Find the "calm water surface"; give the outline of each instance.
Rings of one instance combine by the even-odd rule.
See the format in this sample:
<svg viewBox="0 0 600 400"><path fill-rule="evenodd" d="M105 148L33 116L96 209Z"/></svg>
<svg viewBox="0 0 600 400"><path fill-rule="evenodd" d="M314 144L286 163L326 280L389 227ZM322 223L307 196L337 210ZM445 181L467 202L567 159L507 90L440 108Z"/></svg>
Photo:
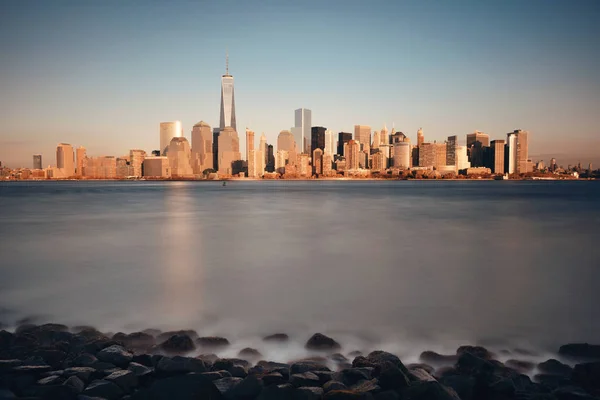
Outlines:
<svg viewBox="0 0 600 400"><path fill-rule="evenodd" d="M231 352L250 343L258 346L260 336L283 330L297 339L298 348L285 350L298 355L303 341L316 330L336 336L348 350L383 347L411 357L424 349L447 350L468 342L493 346L551 348L568 341L597 341L600 336L600 233L600 185L596 182L354 182L231 182L225 187L213 182L126 182L0 183L0 321L8 325L25 316L71 324L90 324L109 331L130 331L148 328L194 328L201 334L225 335L234 343Z"/></svg>

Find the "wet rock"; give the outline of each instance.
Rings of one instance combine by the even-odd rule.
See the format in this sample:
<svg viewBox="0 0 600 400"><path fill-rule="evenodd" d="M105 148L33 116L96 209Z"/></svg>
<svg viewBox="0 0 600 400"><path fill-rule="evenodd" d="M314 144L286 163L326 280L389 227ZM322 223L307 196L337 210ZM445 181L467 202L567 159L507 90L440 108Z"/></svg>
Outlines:
<svg viewBox="0 0 600 400"><path fill-rule="evenodd" d="M320 386L322 386L327 382L333 379L335 373L330 371L311 371L319 378Z"/></svg>
<svg viewBox="0 0 600 400"><path fill-rule="evenodd" d="M559 387L571 385L572 384L571 380L564 377L560 375L546 374L536 374L533 379L539 384L547 390L553 390Z"/></svg>
<svg viewBox="0 0 600 400"><path fill-rule="evenodd" d="M107 347L97 353L96 356L98 360L116 365L117 366L124 367L132 361L133 355L121 346L117 345L114 345Z"/></svg>
<svg viewBox="0 0 600 400"><path fill-rule="evenodd" d="M433 367L427 364L419 363L412 363L414 364L409 364L406 366L409 371L409 372L417 368L422 369L429 373L429 374L433 374L435 370Z"/></svg>
<svg viewBox="0 0 600 400"><path fill-rule="evenodd" d="M41 379L37 381L37 385L43 385L41 386L47 385L51 385L62 384L65 380L64 376L58 375L51 375L49 376Z"/></svg>
<svg viewBox="0 0 600 400"><path fill-rule="evenodd" d="M542 374L558 375L566 377L570 377L572 372L573 368L555 359L550 359L546 361L541 363L537 367L538 371Z"/></svg>
<svg viewBox="0 0 600 400"><path fill-rule="evenodd" d="M318 387L301 387L297 388L293 395L295 400L320 400L324 392L322 388Z"/></svg>
<svg viewBox="0 0 600 400"><path fill-rule="evenodd" d="M567 344L560 347L558 353L563 357L568 358L574 360L600 360L600 345L594 345L586 343L574 343L572 344Z"/></svg>
<svg viewBox="0 0 600 400"><path fill-rule="evenodd" d="M454 390L443 386L438 382L435 381L431 382L423 382L416 384L414 384L402 391L403 397L413 400L461 400Z"/></svg>
<svg viewBox="0 0 600 400"><path fill-rule="evenodd" d="M535 364L531 362L512 359L506 361L505 365L510 368L511 368L520 373L525 374L530 372L535 368Z"/></svg>
<svg viewBox="0 0 600 400"><path fill-rule="evenodd" d="M111 382L116 384L126 393L131 393L138 385L138 379L136 375L132 371L126 370L121 370L114 372L104 379Z"/></svg>
<svg viewBox="0 0 600 400"><path fill-rule="evenodd" d="M391 390L387 390L387 391L380 392L376 394L375 393L374 400L400 400L400 395L395 391Z"/></svg>
<svg viewBox="0 0 600 400"><path fill-rule="evenodd" d="M307 342L305 345L305 348L311 350L337 350L341 349L341 345L333 339L327 336L320 333L315 333Z"/></svg>
<svg viewBox="0 0 600 400"><path fill-rule="evenodd" d="M234 364L228 371L233 377L246 378L244 377L248 376L248 372L246 368L245 367L240 365Z"/></svg>
<svg viewBox="0 0 600 400"><path fill-rule="evenodd" d="M212 366L216 360L217 361L219 359L218 355L211 353L209 354L202 354L197 356L196 358L201 359L203 362L204 360L205 365L210 366L208 365Z"/></svg>
<svg viewBox="0 0 600 400"><path fill-rule="evenodd" d="M212 336L210 337L201 337L196 340L196 344L201 347L206 348L221 348L226 347L230 345L230 343L227 338L222 337L218 337Z"/></svg>
<svg viewBox="0 0 600 400"><path fill-rule="evenodd" d="M252 359L257 359L261 357L262 357L262 355L258 350L251 348L244 348L238 353L238 357Z"/></svg>
<svg viewBox="0 0 600 400"><path fill-rule="evenodd" d="M67 368L63 371L63 375L67 377L76 376L84 382L89 382L96 371L94 368L88 367L71 367Z"/></svg>
<svg viewBox="0 0 600 400"><path fill-rule="evenodd" d="M28 374L34 376L38 376L43 373L49 371L53 368L47 365L19 365L21 366L16 366L12 368L12 372L19 374Z"/></svg>
<svg viewBox="0 0 600 400"><path fill-rule="evenodd" d="M599 397L594 397L581 388L576 386L562 386L552 391L552 399L565 400L597 400Z"/></svg>
<svg viewBox="0 0 600 400"><path fill-rule="evenodd" d="M262 381L258 377L254 376L249 376L245 378L241 382L225 393L225 399L246 400L251 400L256 398L261 392L263 388Z"/></svg>
<svg viewBox="0 0 600 400"><path fill-rule="evenodd" d="M221 393L222 394L224 395L234 387L243 381L243 378L227 377L225 378L221 378L213 381L213 383Z"/></svg>
<svg viewBox="0 0 600 400"><path fill-rule="evenodd" d="M435 365L450 365L455 364L458 359L458 355L442 355L432 351L425 351L421 353L419 358L422 362Z"/></svg>
<svg viewBox="0 0 600 400"><path fill-rule="evenodd" d="M408 374L408 370L397 356L387 352L378 350L372 352L366 357L366 361L373 366L377 366L389 362L398 367L405 375ZM364 366L369 366L368 364Z"/></svg>
<svg viewBox="0 0 600 400"><path fill-rule="evenodd" d="M169 357L163 357L158 363L156 367L156 371L159 372L170 374L188 373L191 372L199 373L208 372L203 361L195 358L179 356L175 356L171 358Z"/></svg>
<svg viewBox="0 0 600 400"><path fill-rule="evenodd" d="M59 368L62 364L66 357L66 353L62 351L52 348L39 348L31 353L33 357L34 356L40 357L42 359L49 365L54 368Z"/></svg>
<svg viewBox="0 0 600 400"><path fill-rule="evenodd" d="M290 367L288 364L269 361L262 360L257 363L257 366L263 367L265 371L272 371L276 369L282 369L280 368L288 369L288 371Z"/></svg>
<svg viewBox="0 0 600 400"><path fill-rule="evenodd" d="M99 361L98 361L91 365L91 368L96 369L94 370L104 372L112 370L117 369L117 368L114 364L100 361Z"/></svg>
<svg viewBox="0 0 600 400"><path fill-rule="evenodd" d="M11 391L7 389L0 388L0 399L5 400L10 400L15 399L17 398L15 394Z"/></svg>
<svg viewBox="0 0 600 400"><path fill-rule="evenodd" d="M284 384L280 385L275 385L264 387L257 399L258 400L295 400L293 397L295 390L292 385L288 384Z"/></svg>
<svg viewBox="0 0 600 400"><path fill-rule="evenodd" d="M99 360L94 355L87 353L83 353L78 356L74 359L73 360L71 364L74 366L79 367L90 367Z"/></svg>
<svg viewBox="0 0 600 400"><path fill-rule="evenodd" d="M326 393L333 390L347 390L347 386L341 382L333 380L331 380L323 385L324 392Z"/></svg>
<svg viewBox="0 0 600 400"><path fill-rule="evenodd" d="M373 394L377 393L381 391L381 387L378 384L378 383L377 379L374 379L370 380L364 380L354 385L350 388L353 391L360 393L368 393Z"/></svg>
<svg viewBox="0 0 600 400"><path fill-rule="evenodd" d="M13 370L13 368L18 366L23 365L23 361L16 359L7 359L3 360L0 360L0 374L8 372Z"/></svg>
<svg viewBox="0 0 600 400"><path fill-rule="evenodd" d="M195 330L179 330L177 331L169 331L161 333L156 336L156 341L160 343L161 342L163 342L167 340L173 336L178 335L186 336L192 339L192 340L198 338L199 336Z"/></svg>
<svg viewBox="0 0 600 400"><path fill-rule="evenodd" d="M343 354L339 353L335 353L327 357L331 360L337 363L345 363L349 362L348 358L346 358Z"/></svg>
<svg viewBox="0 0 600 400"><path fill-rule="evenodd" d="M277 372L274 372L263 375L261 378L265 386L276 385L284 384L287 380L281 373Z"/></svg>
<svg viewBox="0 0 600 400"><path fill-rule="evenodd" d="M350 390L333 390L324 394L323 399L326 400L366 400L374 398L370 393L362 393Z"/></svg>
<svg viewBox="0 0 600 400"><path fill-rule="evenodd" d="M212 381L219 380L217 379L225 378L221 372L217 371L213 371L209 372L205 372L200 374L206 377ZM232 376L227 376L230 377Z"/></svg>
<svg viewBox="0 0 600 400"><path fill-rule="evenodd" d="M122 390L119 386L112 382L104 380L98 380L91 383L81 394L92 397L97 397L102 398L108 400L116 400L121 398L124 394Z"/></svg>
<svg viewBox="0 0 600 400"><path fill-rule="evenodd" d="M207 400L221 400L223 397L211 380L201 374L186 374L158 380L154 382L146 392L144 399L153 400L196 400L200 399ZM136 396L132 397L135 400Z"/></svg>
<svg viewBox="0 0 600 400"><path fill-rule="evenodd" d="M289 336L287 334L283 333L277 333L265 337L264 336L263 341L272 342L285 342L289 340Z"/></svg>
<svg viewBox="0 0 600 400"><path fill-rule="evenodd" d="M14 334L10 332L1 329L0 334L0 351L1 351L8 349L11 345L12 346L14 339Z"/></svg>
<svg viewBox="0 0 600 400"><path fill-rule="evenodd" d="M159 347L165 351L170 353L174 353L179 354L190 352L196 348L190 336L186 334L174 334L161 343Z"/></svg>
<svg viewBox="0 0 600 400"><path fill-rule="evenodd" d="M436 379L430 374L426 371L420 368L415 368L411 370L409 370L409 380L414 381L421 382L425 382L436 381Z"/></svg>
<svg viewBox="0 0 600 400"><path fill-rule="evenodd" d="M74 375L66 379L66 380L63 384L63 385L71 388L73 392L78 394L83 392L84 388L85 388L85 384L81 379Z"/></svg>
<svg viewBox="0 0 600 400"><path fill-rule="evenodd" d="M485 348L480 346L471 346L468 345L464 346L460 346L457 350L455 355L460 356L465 353L469 353L475 356L484 360L490 360L494 359L494 354L490 352Z"/></svg>
<svg viewBox="0 0 600 400"><path fill-rule="evenodd" d="M153 373L154 372L153 368L150 368L146 366L135 362L131 362L128 367L128 370L134 373L134 375L138 377L143 377Z"/></svg>
<svg viewBox="0 0 600 400"><path fill-rule="evenodd" d="M309 361L300 361L293 363L290 367L290 374L295 374L314 371L331 371L325 364Z"/></svg>
<svg viewBox="0 0 600 400"><path fill-rule="evenodd" d="M320 385L319 377L311 372L303 372L305 373L293 374L290 377L290 382L295 388L302 387L313 387L311 386L319 387Z"/></svg>
<svg viewBox="0 0 600 400"><path fill-rule="evenodd" d="M129 348L140 349L148 349L156 344L156 339L152 335L142 332L134 332L129 334L117 333L112 338L113 340L117 340L121 342Z"/></svg>
<svg viewBox="0 0 600 400"><path fill-rule="evenodd" d="M407 375L408 371L404 372L400 367L401 363L397 364L392 361L383 361L382 363L378 364L372 375L378 378L379 384L383 390L398 390L406 387L410 385L410 381Z"/></svg>
<svg viewBox="0 0 600 400"><path fill-rule="evenodd" d="M449 376L441 377L440 381L443 385L452 389L457 393L461 400L476 400L474 397L474 390L476 382L475 378L470 376L462 375L447 375Z"/></svg>
<svg viewBox="0 0 600 400"><path fill-rule="evenodd" d="M367 380L371 379L371 372L373 371L366 368L351 368L347 369L343 369L335 374L335 379L341 382L345 385L349 387L363 380Z"/></svg>
<svg viewBox="0 0 600 400"><path fill-rule="evenodd" d="M143 365L147 367L153 367L154 365L152 361L152 356L149 354L137 354L139 355L134 355L132 359L132 362Z"/></svg>
<svg viewBox="0 0 600 400"><path fill-rule="evenodd" d="M571 380L585 389L592 394L596 395L600 395L600 362L589 362L575 365L572 374Z"/></svg>

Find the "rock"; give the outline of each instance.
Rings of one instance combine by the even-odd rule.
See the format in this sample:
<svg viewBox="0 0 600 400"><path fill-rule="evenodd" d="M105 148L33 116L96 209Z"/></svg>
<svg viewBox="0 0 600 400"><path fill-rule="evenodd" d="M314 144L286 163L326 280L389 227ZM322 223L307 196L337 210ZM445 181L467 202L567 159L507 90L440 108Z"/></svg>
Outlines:
<svg viewBox="0 0 600 400"><path fill-rule="evenodd" d="M571 380L564 377L560 375L546 374L536 374L534 377L534 381L538 383L543 387L548 390L553 390L559 387L571 385L572 384Z"/></svg>
<svg viewBox="0 0 600 400"><path fill-rule="evenodd" d="M192 372L199 373L208 372L203 361L199 359L189 357L177 356L171 357L163 357L158 363L156 367L156 371L171 374L187 373Z"/></svg>
<svg viewBox="0 0 600 400"><path fill-rule="evenodd" d="M53 368L47 365L19 365L21 366L16 366L12 368L12 372L19 374L26 374L34 376L38 376L43 373L49 371Z"/></svg>
<svg viewBox="0 0 600 400"><path fill-rule="evenodd" d="M167 340L173 336L178 335L182 336L186 336L193 340L194 339L198 338L199 336L195 330L179 330L177 331L169 331L155 335L157 342L161 343Z"/></svg>
<svg viewBox="0 0 600 400"><path fill-rule="evenodd" d="M300 361L293 363L290 367L290 374L295 374L313 371L331 371L326 365L319 363L308 361Z"/></svg>
<svg viewBox="0 0 600 400"><path fill-rule="evenodd" d="M333 380L331 380L323 385L324 392L326 393L333 390L346 390L347 386L341 382Z"/></svg>
<svg viewBox="0 0 600 400"><path fill-rule="evenodd" d="M3 400L10 400L15 399L17 398L14 393L7 389L4 389L0 388L0 399Z"/></svg>
<svg viewBox="0 0 600 400"><path fill-rule="evenodd" d="M254 376L248 376L239 383L225 393L225 399L246 400L252 400L256 398L261 392L263 387L262 381L258 377Z"/></svg>
<svg viewBox="0 0 600 400"><path fill-rule="evenodd" d="M376 394L375 393L374 400L400 400L400 395L395 391L391 390L387 390L387 391L380 392Z"/></svg>
<svg viewBox="0 0 600 400"><path fill-rule="evenodd" d="M204 348L220 348L224 347L229 346L230 342L225 338L221 337L201 337L197 339L196 340L196 344Z"/></svg>
<svg viewBox="0 0 600 400"><path fill-rule="evenodd" d="M118 368L113 364L100 361L98 361L93 364L92 364L91 368L96 369L94 370L104 372L108 371L113 370Z"/></svg>
<svg viewBox="0 0 600 400"><path fill-rule="evenodd" d="M423 382L416 384L414 384L407 388L402 392L403 396L402 398L407 398L413 400L461 400L454 390L448 388L435 381L428 382Z"/></svg>
<svg viewBox="0 0 600 400"><path fill-rule="evenodd" d="M68 378L63 384L64 385L71 388L73 392L78 394L83 392L84 388L85 388L85 384L81 379L74 375Z"/></svg>
<svg viewBox="0 0 600 400"><path fill-rule="evenodd" d="M494 357L493 353L489 352L486 348L479 346L470 346L460 346L457 350L455 355L460 356L465 353L469 353L475 356L484 360L492 360Z"/></svg>
<svg viewBox="0 0 600 400"><path fill-rule="evenodd" d="M411 381L424 382L436 381L436 379L430 374L426 371L420 368L415 368L411 370L409 370L409 378Z"/></svg>
<svg viewBox="0 0 600 400"><path fill-rule="evenodd" d="M226 378L221 378L213 381L213 383L217 388L223 395L230 390L235 386L242 382L243 380L242 378L228 377L224 377Z"/></svg>
<svg viewBox="0 0 600 400"><path fill-rule="evenodd" d="M196 348L192 340L189 335L183 334L175 334L170 337L160 344L160 348L167 352L172 353L180 354L190 352Z"/></svg>
<svg viewBox="0 0 600 400"><path fill-rule="evenodd" d="M204 361L205 365L210 366L208 365L212 366L212 365L215 361L219 359L219 357L215 354L212 353L208 354L202 354L195 357L201 360Z"/></svg>
<svg viewBox="0 0 600 400"><path fill-rule="evenodd" d="M206 377L212 381L213 381L217 380L223 378L227 377L222 375L220 372L214 371L210 371L212 372L205 372L200 374ZM232 377L230 376L226 376L228 377Z"/></svg>
<svg viewBox="0 0 600 400"><path fill-rule="evenodd" d="M112 382L116 384L126 393L131 393L138 385L138 379L136 375L132 371L126 370L121 370L114 372L103 379Z"/></svg>
<svg viewBox="0 0 600 400"><path fill-rule="evenodd" d="M248 374L247 369L243 366L235 364L227 371L234 377L244 378L249 375Z"/></svg>
<svg viewBox="0 0 600 400"><path fill-rule="evenodd" d="M283 384L281 385L275 385L264 387L259 396L258 395L258 400L295 400L293 397L295 390L292 385L288 384Z"/></svg>
<svg viewBox="0 0 600 400"><path fill-rule="evenodd" d="M128 348L141 349L148 349L156 344L156 339L151 335L147 333L141 332L134 332L129 334L117 333L112 338L113 340L117 340L125 344Z"/></svg>
<svg viewBox="0 0 600 400"><path fill-rule="evenodd" d="M579 387L575 386L562 386L552 391L552 395L553 395L552 399L565 400L597 400L599 397L594 397L589 394Z"/></svg>
<svg viewBox="0 0 600 400"><path fill-rule="evenodd" d="M187 374L158 380L153 383L147 391L145 399L150 400L196 400L200 399L205 400L222 400L223 397L211 380L201 374Z"/></svg>
<svg viewBox="0 0 600 400"><path fill-rule="evenodd" d="M564 364L559 361L555 359L550 359L537 365L538 371L543 374L558 375L566 377L570 377L572 373L573 368L568 365Z"/></svg>
<svg viewBox="0 0 600 400"><path fill-rule="evenodd" d="M288 381L287 380L281 373L277 372L272 372L262 376L262 380L264 385L266 386L275 385L279 385L284 383Z"/></svg>
<svg viewBox="0 0 600 400"><path fill-rule="evenodd" d="M94 368L88 367L72 367L64 370L63 375L67 377L74 376L78 377L80 379L84 382L89 382L92 377L96 371Z"/></svg>
<svg viewBox="0 0 600 400"><path fill-rule="evenodd" d="M525 374L530 372L535 368L535 364L531 362L512 359L509 360L504 363L507 367L511 368L520 373Z"/></svg>
<svg viewBox="0 0 600 400"><path fill-rule="evenodd" d="M376 383L378 383L377 379L374 379L370 380L364 380L354 385L350 388L353 391L360 393L368 393L373 394L377 393L381 391L381 387Z"/></svg>
<svg viewBox="0 0 600 400"><path fill-rule="evenodd" d="M15 335L12 333L5 330L0 330L0 351L9 349L12 344L13 344Z"/></svg>
<svg viewBox="0 0 600 400"><path fill-rule="evenodd" d="M58 375L51 375L49 376L41 379L37 381L37 385L43 385L41 386L48 385L53 385L62 384L65 380L64 376Z"/></svg>
<svg viewBox="0 0 600 400"><path fill-rule="evenodd" d="M78 356L72 361L72 365L78 367L90 367L99 360L94 355L87 353L83 353Z"/></svg>
<svg viewBox="0 0 600 400"><path fill-rule="evenodd" d="M341 382L348 387L349 387L363 380L367 380L371 379L371 375L372 371L366 368L351 368L347 369L343 369L335 374L335 379Z"/></svg>
<svg viewBox="0 0 600 400"><path fill-rule="evenodd" d="M558 353L563 357L568 358L574 360L600 360L600 345L594 345L586 343L574 343L572 344L567 344L560 347Z"/></svg>
<svg viewBox="0 0 600 400"><path fill-rule="evenodd" d="M262 360L257 363L257 366L264 368L264 370L268 372L278 369L284 368L289 370L291 368L288 364Z"/></svg>
<svg viewBox="0 0 600 400"><path fill-rule="evenodd" d="M5 360L0 360L0 374L8 372L13 370L14 367L23 365L23 361L16 359L7 359Z"/></svg>
<svg viewBox="0 0 600 400"><path fill-rule="evenodd" d="M422 362L439 366L442 365L453 365L458 359L458 355L441 355L435 352L431 351L425 351L421 353L419 358Z"/></svg>
<svg viewBox="0 0 600 400"><path fill-rule="evenodd" d="M476 382L475 378L470 376L462 375L449 375L440 379L440 381L443 385L452 389L457 393L461 400L476 400L474 397L474 389Z"/></svg>
<svg viewBox="0 0 600 400"><path fill-rule="evenodd" d="M141 364L135 362L131 362L128 367L128 370L134 373L135 376L140 377L146 376L153 373L154 371L153 369Z"/></svg>
<svg viewBox="0 0 600 400"><path fill-rule="evenodd" d="M337 350L341 349L341 345L333 339L327 336L320 333L315 333L307 342L305 345L305 348L311 350Z"/></svg>
<svg viewBox="0 0 600 400"><path fill-rule="evenodd" d="M303 372L305 373L293 374L290 377L290 382L295 388L302 387L319 387L320 385L319 377L311 372Z"/></svg>
<svg viewBox="0 0 600 400"><path fill-rule="evenodd" d="M433 374L435 370L433 367L427 364L419 363L412 363L414 364L409 364L406 366L410 373L413 369L418 369L416 368L422 369L429 373L429 374Z"/></svg>
<svg viewBox="0 0 600 400"><path fill-rule="evenodd" d="M360 351L356 350L354 351L352 351L348 353L349 358L350 357L354 357L353 358L358 356L362 356L364 354Z"/></svg>
<svg viewBox="0 0 600 400"><path fill-rule="evenodd" d="M571 380L585 389L592 394L596 395L600 395L600 362L589 362L575 365L572 374Z"/></svg>
<svg viewBox="0 0 600 400"><path fill-rule="evenodd" d="M295 400L320 400L324 392L322 388L318 387L301 387L297 388L293 395Z"/></svg>
<svg viewBox="0 0 600 400"><path fill-rule="evenodd" d="M132 359L132 362L143 365L147 367L154 367L154 365L152 361L152 356L148 354L140 354L138 355L134 355Z"/></svg>
<svg viewBox="0 0 600 400"><path fill-rule="evenodd" d="M114 383L109 381L103 380L98 380L91 383L81 394L92 397L98 397L103 398L107 400L116 400L121 398L124 394L121 388Z"/></svg>
<svg viewBox="0 0 600 400"><path fill-rule="evenodd" d="M339 353L335 353L327 357L331 360L337 363L345 363L349 362L348 358L346 358L343 354Z"/></svg>
<svg viewBox="0 0 600 400"><path fill-rule="evenodd" d="M265 337L264 336L263 341L274 342L285 342L289 340L289 336L287 334L283 333L277 333Z"/></svg>
<svg viewBox="0 0 600 400"><path fill-rule="evenodd" d="M261 357L262 357L262 355L258 350L251 348L244 348L238 353L238 357L252 359L257 359Z"/></svg>
<svg viewBox="0 0 600 400"><path fill-rule="evenodd" d="M402 363L396 364L392 361L385 361L377 365L377 366L372 375L378 378L379 384L383 390L397 390L402 389L410 385L410 381L407 375L399 366Z"/></svg>
<svg viewBox="0 0 600 400"><path fill-rule="evenodd" d="M374 398L370 393L361 393L350 390L333 390L324 394L323 400L365 400Z"/></svg>
<svg viewBox="0 0 600 400"><path fill-rule="evenodd" d="M133 355L127 351L121 346L117 345L113 345L108 347L107 347L97 353L96 357L101 361L113 364L120 367L124 367L132 361Z"/></svg>
<svg viewBox="0 0 600 400"><path fill-rule="evenodd" d="M335 373L330 371L311 371L319 378L320 386L322 386L327 382L333 379Z"/></svg>

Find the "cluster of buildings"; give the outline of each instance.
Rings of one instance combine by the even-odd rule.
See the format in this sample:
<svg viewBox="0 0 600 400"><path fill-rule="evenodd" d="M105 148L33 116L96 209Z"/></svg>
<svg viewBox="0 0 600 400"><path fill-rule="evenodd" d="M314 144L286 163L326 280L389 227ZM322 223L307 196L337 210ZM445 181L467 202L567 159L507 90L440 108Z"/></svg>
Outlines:
<svg viewBox="0 0 600 400"><path fill-rule="evenodd" d="M246 127L246 149L242 155L236 121L234 87L234 77L230 75L227 61L226 72L221 78L221 98L219 127L212 127L202 120L191 128L191 144L186 137L180 121L161 122L159 128L159 149L147 153L143 150L133 149L126 155L119 157L110 156L88 157L84 147L73 148L70 144L60 143L56 150L56 165L43 169L41 154L33 155L33 169L20 172L20 179L113 179L142 178L167 179L171 178L188 179L237 177L260 178L330 177L343 176L357 177L398 175L407 171L435 172L438 176L462 174L468 175L495 174L521 175L538 169L557 173L555 159L547 169L541 161L535 165L529 158L529 132L517 129L506 134L506 139L491 140L488 134L477 131L466 135L466 145L459 144L458 135L450 136L443 143L427 142L422 129L417 130L417 143L412 143L406 135L392 128L391 133L385 125L379 132L366 125L354 125L354 132L334 132L322 126L312 126L312 111L304 108L295 110L294 126L278 134L276 147L268 143L263 132L256 143L255 132Z"/></svg>

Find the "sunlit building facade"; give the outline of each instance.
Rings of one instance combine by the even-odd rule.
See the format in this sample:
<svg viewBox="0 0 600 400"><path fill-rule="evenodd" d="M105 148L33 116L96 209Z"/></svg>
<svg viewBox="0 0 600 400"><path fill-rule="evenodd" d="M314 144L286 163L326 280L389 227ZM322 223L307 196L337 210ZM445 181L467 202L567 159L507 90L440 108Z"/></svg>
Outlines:
<svg viewBox="0 0 600 400"><path fill-rule="evenodd" d="M70 144L62 143L57 146L56 155L57 177L64 178L69 178L75 176L75 170L74 153L73 148Z"/></svg>
<svg viewBox="0 0 600 400"><path fill-rule="evenodd" d="M167 150L170 143L173 138L178 137L182 137L183 133L181 121L173 121L169 122L160 122L160 149L161 155L166 155Z"/></svg>
<svg viewBox="0 0 600 400"><path fill-rule="evenodd" d="M218 139L219 143L218 147L219 151L218 174L224 176L230 176L234 174L234 162L241 161L241 155L239 149L239 138L237 133L232 127L225 127L220 133Z"/></svg>

